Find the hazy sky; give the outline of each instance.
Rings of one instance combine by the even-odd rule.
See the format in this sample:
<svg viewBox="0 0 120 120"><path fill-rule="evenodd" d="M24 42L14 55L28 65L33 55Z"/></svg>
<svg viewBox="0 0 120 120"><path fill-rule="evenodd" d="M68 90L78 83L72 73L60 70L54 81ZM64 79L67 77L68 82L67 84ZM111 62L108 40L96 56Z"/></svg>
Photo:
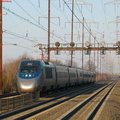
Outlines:
<svg viewBox="0 0 120 120"><path fill-rule="evenodd" d="M7 14L3 16L3 61L5 61L11 59L15 59L24 54L27 54L36 58L40 58L41 57L41 53L38 47L33 47L36 45L40 43L47 44L48 36L47 30L48 28L48 18L47 20L48 14L48 0L11 0L12 2L3 3L3 14ZM119 31L119 33L120 34L120 25L113 23L117 21L116 16L120 21L120 0L112 0L114 1L108 0L74 0L74 22L82 22L83 16L85 19L85 41L89 41L89 35L88 30L89 32L90 28L93 33L92 35L96 38L98 42L104 41L107 43L116 43L116 31ZM61 43L69 43L71 40L70 36L71 32L71 18L72 14L71 11L72 7L71 6L72 0L51 0L51 43L54 43L58 41ZM74 42L77 43L81 43L82 39L81 37L82 35L82 24L76 23L74 23ZM51 52L51 58L56 59L61 59L62 57L62 60L66 61L68 60L69 52L62 52L61 55L57 56L54 55L54 52ZM81 54L79 57L80 52L76 52L74 56L74 60L77 61L81 60ZM108 52L106 56L109 57L113 63L117 61L113 61L113 56L108 54L116 54L115 52L113 53ZM91 39L91 43L95 42L94 41L92 36ZM115 55L114 58L117 60L118 56ZM17 44L17 46L11 45L13 44ZM117 36L120 40L120 35ZM83 3L85 5L80 5ZM113 4L113 3L117 3L118 4ZM99 33L100 34L95 34L95 33ZM104 36L102 35L104 32ZM64 56L64 60L63 58L62 56ZM66 2L67 4L63 3ZM110 3L112 4L107 4Z"/></svg>

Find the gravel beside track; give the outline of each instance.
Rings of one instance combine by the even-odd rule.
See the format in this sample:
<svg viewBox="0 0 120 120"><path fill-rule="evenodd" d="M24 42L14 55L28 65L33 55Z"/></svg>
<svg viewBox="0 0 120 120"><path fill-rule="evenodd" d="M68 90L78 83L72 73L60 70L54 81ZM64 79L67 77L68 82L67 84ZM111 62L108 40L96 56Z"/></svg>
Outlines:
<svg viewBox="0 0 120 120"><path fill-rule="evenodd" d="M120 80L116 85L114 89L112 90L110 94L105 101L101 107L98 113L97 113L95 118L93 119L96 120L120 120Z"/></svg>

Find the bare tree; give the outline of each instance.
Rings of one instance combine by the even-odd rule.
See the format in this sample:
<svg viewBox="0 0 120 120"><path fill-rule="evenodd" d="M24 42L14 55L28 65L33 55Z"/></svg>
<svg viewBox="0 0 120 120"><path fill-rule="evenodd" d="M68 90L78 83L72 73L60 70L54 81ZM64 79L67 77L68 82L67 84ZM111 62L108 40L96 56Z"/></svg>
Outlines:
<svg viewBox="0 0 120 120"><path fill-rule="evenodd" d="M84 69L86 69L90 70L95 71L96 69L96 67L93 61L89 61L89 59L84 66ZM90 69L89 68L90 65Z"/></svg>
<svg viewBox="0 0 120 120"><path fill-rule="evenodd" d="M63 64L61 60L52 60L49 62L52 62L56 64Z"/></svg>
<svg viewBox="0 0 120 120"><path fill-rule="evenodd" d="M23 54L23 56L21 56L17 59L16 60L12 59L6 60L10 62L8 62L3 65L3 77L2 75L3 79L2 77L3 85L3 91L6 92L10 92L14 90L12 89L17 90L17 84L16 86L17 76L17 72L19 63L23 60L29 60L33 58L27 56L27 54Z"/></svg>
<svg viewBox="0 0 120 120"><path fill-rule="evenodd" d="M70 66L71 66L71 60L69 60L65 62L65 65ZM74 60L73 62L73 67L77 67L78 66L76 62Z"/></svg>

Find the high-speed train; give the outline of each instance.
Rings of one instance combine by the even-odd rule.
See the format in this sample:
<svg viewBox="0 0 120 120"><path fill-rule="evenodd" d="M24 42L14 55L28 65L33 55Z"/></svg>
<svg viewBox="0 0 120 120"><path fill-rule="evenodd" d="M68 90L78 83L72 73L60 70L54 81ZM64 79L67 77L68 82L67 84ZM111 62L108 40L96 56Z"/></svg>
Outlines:
<svg viewBox="0 0 120 120"><path fill-rule="evenodd" d="M22 60L18 68L18 75L17 84L18 90L20 93L25 92L45 91L53 90L65 87L73 86L81 84L87 84L85 83L95 82L96 77L96 73L92 71L82 69L73 67L71 67L63 65L57 65L53 63L49 62L47 62L39 60L24 60L23 62Z"/></svg>

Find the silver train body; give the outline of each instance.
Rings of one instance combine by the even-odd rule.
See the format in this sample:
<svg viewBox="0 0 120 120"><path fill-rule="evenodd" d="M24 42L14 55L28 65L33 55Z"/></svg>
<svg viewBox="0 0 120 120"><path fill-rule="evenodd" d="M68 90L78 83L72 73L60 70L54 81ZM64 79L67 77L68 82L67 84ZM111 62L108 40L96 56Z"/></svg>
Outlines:
<svg viewBox="0 0 120 120"><path fill-rule="evenodd" d="M95 82L96 78L96 73L92 71L81 69L78 68L65 66L61 65L57 65L53 63L41 61L39 60L24 60L26 61L21 61L21 62L18 69L18 75L17 84L18 90L20 93L25 92L43 91L58 89L63 87L67 87L76 85L89 83L94 82Z"/></svg>

